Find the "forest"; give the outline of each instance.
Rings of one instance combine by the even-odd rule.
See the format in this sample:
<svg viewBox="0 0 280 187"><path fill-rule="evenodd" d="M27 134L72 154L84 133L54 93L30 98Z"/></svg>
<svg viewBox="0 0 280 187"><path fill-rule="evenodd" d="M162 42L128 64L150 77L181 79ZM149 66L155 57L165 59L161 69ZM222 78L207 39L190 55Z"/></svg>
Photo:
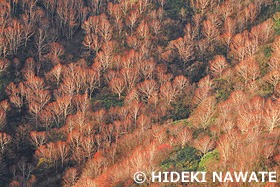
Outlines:
<svg viewBox="0 0 280 187"><path fill-rule="evenodd" d="M213 182L209 180L205 183L161 183L151 179L151 173L161 171L228 172L245 172L271 171L280 173L280 0L0 0L0 186L19 187L74 187L185 186L196 187L200 186L235 187L239 186L276 187L280 185L280 178L275 182L271 182L267 179L263 182ZM133 177L139 170L147 176L146 182L138 184Z"/></svg>

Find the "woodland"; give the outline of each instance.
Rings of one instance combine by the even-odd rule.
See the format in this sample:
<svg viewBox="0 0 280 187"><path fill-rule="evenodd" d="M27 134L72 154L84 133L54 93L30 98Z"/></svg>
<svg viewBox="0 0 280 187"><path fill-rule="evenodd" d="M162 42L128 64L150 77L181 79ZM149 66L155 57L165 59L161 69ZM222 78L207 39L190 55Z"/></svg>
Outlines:
<svg viewBox="0 0 280 187"><path fill-rule="evenodd" d="M280 171L280 0L0 0L0 186L19 187L57 187L164 186L186 186L182 183L164 184L151 181L151 173L159 171L205 171L209 172L244 171L252 172L263 171ZM238 186L277 187L280 182L244 183L212 183L188 183L189 187L208 186ZM147 180L139 186L133 179L134 172L143 171L147 176Z"/></svg>

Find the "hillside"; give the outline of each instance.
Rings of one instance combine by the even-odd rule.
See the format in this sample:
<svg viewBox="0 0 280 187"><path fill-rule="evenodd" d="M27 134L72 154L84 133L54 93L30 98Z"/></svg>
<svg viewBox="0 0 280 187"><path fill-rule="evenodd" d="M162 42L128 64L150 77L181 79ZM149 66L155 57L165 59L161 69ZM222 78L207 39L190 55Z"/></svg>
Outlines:
<svg viewBox="0 0 280 187"><path fill-rule="evenodd" d="M0 186L22 187L53 186L76 187L145 186L279 186L280 150L279 144L280 128L280 5L278 0L84 0L0 0ZM223 181L212 181L211 176L207 175L203 183L197 181L187 182L180 181L163 183L161 179L172 176L170 172L216 173L223 172L257 172L256 176L249 180L236 182L227 175ZM161 171L155 182L152 175ZM278 173L275 182L273 177L274 173ZM140 177L136 176L137 172L142 172ZM262 175L261 171L266 172L267 176Z"/></svg>

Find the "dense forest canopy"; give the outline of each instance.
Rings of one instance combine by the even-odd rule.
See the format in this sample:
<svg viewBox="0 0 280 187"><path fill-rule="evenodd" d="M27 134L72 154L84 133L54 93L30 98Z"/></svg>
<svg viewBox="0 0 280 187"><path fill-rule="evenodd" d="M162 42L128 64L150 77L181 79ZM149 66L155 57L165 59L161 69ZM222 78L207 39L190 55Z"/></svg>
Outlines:
<svg viewBox="0 0 280 187"><path fill-rule="evenodd" d="M22 187L45 186L83 187L116 186L139 186L133 179L134 172L143 171L147 176L156 171L249 171L273 171L280 172L280 149L279 145L280 123L280 5L278 0L8 0L0 0L0 186ZM191 183L187 186L276 186L280 183L211 183ZM162 185L148 178L142 185L147 186ZM177 186L183 185L179 182L170 186Z"/></svg>

